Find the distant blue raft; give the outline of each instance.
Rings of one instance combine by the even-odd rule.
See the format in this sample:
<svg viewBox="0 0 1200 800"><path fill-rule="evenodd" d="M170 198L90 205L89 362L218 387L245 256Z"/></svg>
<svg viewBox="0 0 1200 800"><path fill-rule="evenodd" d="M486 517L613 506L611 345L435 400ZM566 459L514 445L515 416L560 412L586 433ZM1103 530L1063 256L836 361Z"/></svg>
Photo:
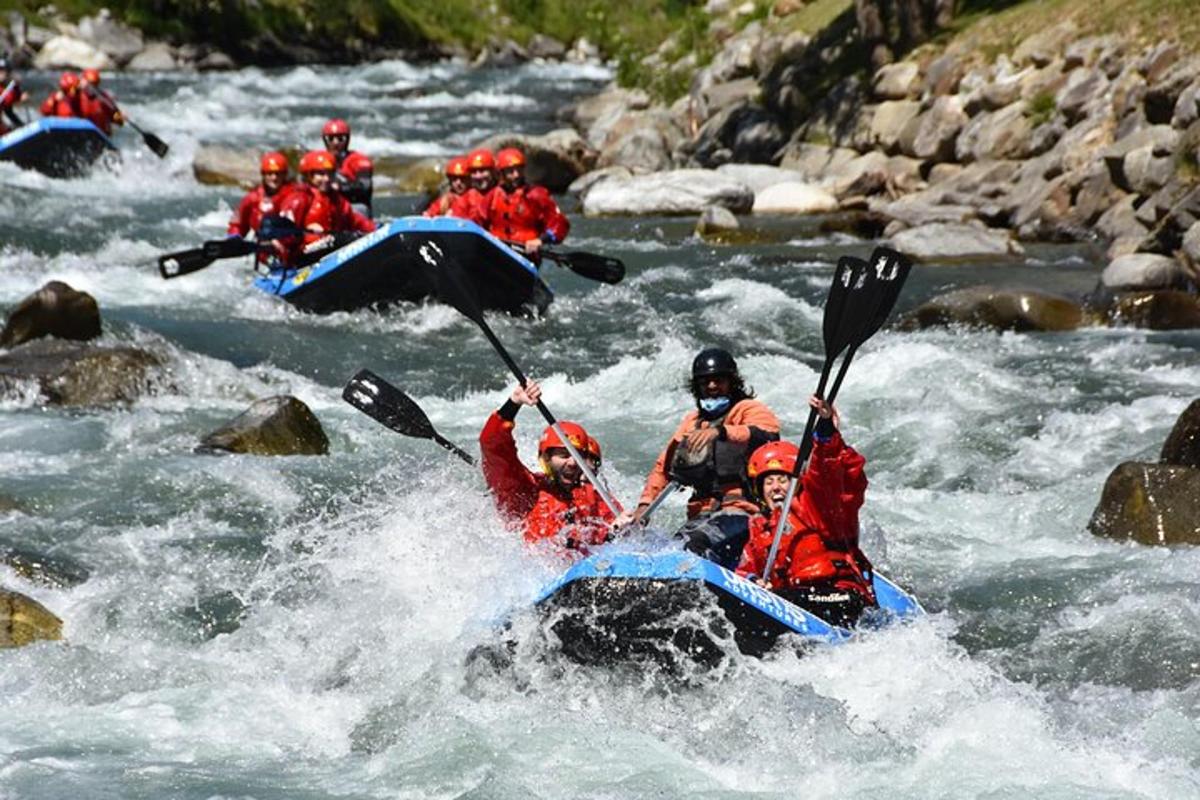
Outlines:
<svg viewBox="0 0 1200 800"><path fill-rule="evenodd" d="M263 292L280 297L300 309L317 313L352 310L438 297L438 270L445 259L454 259L473 286L481 307L517 314L541 314L553 299L553 293L540 277L537 267L474 223L454 218L405 217L391 222L322 258L319 262L296 270L274 270L255 279L254 286Z"/></svg>
<svg viewBox="0 0 1200 800"><path fill-rule="evenodd" d="M851 637L851 630L833 626L773 593L712 562L683 551L651 555L629 553L591 556L577 563L541 593L536 602L546 614L566 656L584 664L646 659L662 662L675 660L682 654L699 663L718 663L725 653L719 641L733 639L742 652L758 655L770 649L781 635L793 634L811 642L839 643ZM925 613L916 600L883 576L873 573L874 586L881 609L869 613L859 625L877 625ZM724 615L701 612L714 596Z"/></svg>
<svg viewBox="0 0 1200 800"><path fill-rule="evenodd" d="M9 161L24 169L32 169L56 178L77 177L87 173L104 153L116 153L116 148L112 141L90 122L84 119L51 117L41 119L12 131L0 138L0 161Z"/></svg>

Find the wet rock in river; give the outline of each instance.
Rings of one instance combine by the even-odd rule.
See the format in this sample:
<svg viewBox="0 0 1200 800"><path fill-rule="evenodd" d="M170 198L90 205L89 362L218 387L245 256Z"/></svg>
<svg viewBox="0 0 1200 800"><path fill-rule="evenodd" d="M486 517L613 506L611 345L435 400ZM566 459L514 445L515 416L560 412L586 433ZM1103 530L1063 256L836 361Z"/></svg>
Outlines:
<svg viewBox="0 0 1200 800"><path fill-rule="evenodd" d="M952 291L934 298L902 316L897 325L901 330L915 330L953 325L986 328L1002 331L1060 331L1076 329L1084 321L1083 312L1079 304L1065 297L1034 290L1006 289L988 286L977 286Z"/></svg>
<svg viewBox="0 0 1200 800"><path fill-rule="evenodd" d="M62 638L62 620L55 615L38 602L22 594L0 588L0 648L23 646L39 640L58 640Z"/></svg>
<svg viewBox="0 0 1200 800"><path fill-rule="evenodd" d="M68 557L48 554L25 548L0 548L0 563L8 566L28 581L58 588L72 587L83 583L89 578L89 571L84 565Z"/></svg>
<svg viewBox="0 0 1200 800"><path fill-rule="evenodd" d="M257 455L323 455L328 453L329 440L316 416L303 402L292 396L274 396L257 401L246 411L225 425L206 435L196 450L203 453L215 453L222 452Z"/></svg>
<svg viewBox="0 0 1200 800"><path fill-rule="evenodd" d="M1165 442L1159 460L1165 464L1190 467L1200 469L1200 399L1196 399L1188 406L1177 420Z"/></svg>
<svg viewBox="0 0 1200 800"><path fill-rule="evenodd" d="M1179 290L1160 290L1122 293L1116 296L1107 310L1107 316L1112 325L1127 325L1154 330L1175 330L1200 328L1200 297Z"/></svg>
<svg viewBox="0 0 1200 800"><path fill-rule="evenodd" d="M1098 505L1087 526L1094 535L1121 540L1130 540L1149 545L1200 544L1200 469L1173 465L1126 462L1117 466L1107 479Z"/></svg>
<svg viewBox="0 0 1200 800"><path fill-rule="evenodd" d="M164 364L159 357L147 351L127 346L104 346L52 339L39 339L16 347L0 356L0 394L25 396L30 385L34 386L48 404L67 406L98 406L130 402L150 390L155 377L155 370Z"/></svg>
<svg viewBox="0 0 1200 800"><path fill-rule="evenodd" d="M86 341L97 337L102 333L98 305L91 295L74 289L65 283L58 281L50 281L37 291L23 299L10 314L0 335L0 347L12 347L34 339L48 336L77 341Z"/></svg>

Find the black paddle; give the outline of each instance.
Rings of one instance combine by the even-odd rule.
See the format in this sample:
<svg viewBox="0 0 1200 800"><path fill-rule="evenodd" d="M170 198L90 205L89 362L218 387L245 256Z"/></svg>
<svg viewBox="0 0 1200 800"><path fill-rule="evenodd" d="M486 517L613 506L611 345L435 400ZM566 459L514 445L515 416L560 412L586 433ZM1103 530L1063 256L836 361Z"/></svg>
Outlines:
<svg viewBox="0 0 1200 800"><path fill-rule="evenodd" d="M260 247L259 243L236 238L205 241L201 247L165 254L158 258L158 265L161 276L165 279L172 279L204 269L219 259L232 258L256 253Z"/></svg>
<svg viewBox="0 0 1200 800"><path fill-rule="evenodd" d="M545 257L583 277L596 281L614 285L620 283L625 276L626 270L625 264L620 259L582 251L573 251L563 252L543 247L540 252Z"/></svg>
<svg viewBox="0 0 1200 800"><path fill-rule="evenodd" d="M95 94L88 92L89 96L98 99L112 111L121 113L125 121L134 130L141 135L143 142L160 158L165 158L169 150L169 145L157 136L140 128L137 124L117 108L114 102L103 91L96 89Z"/></svg>
<svg viewBox="0 0 1200 800"><path fill-rule="evenodd" d="M441 436L435 429L422 409L402 391L369 370L361 369L345 386L342 396L345 401L390 429L410 437L429 439L451 452L470 465L476 464L474 458L455 444Z"/></svg>
<svg viewBox="0 0 1200 800"><path fill-rule="evenodd" d="M474 321L523 388L529 380L496 336L484 318L475 290L457 260L444 252L434 240L422 246L421 255L435 269L437 297L455 308L465 316ZM550 426L554 429L563 445L613 514L621 514L621 508L611 494L598 479L587 460L578 451L567 437L556 419L544 403L539 399L537 408Z"/></svg>

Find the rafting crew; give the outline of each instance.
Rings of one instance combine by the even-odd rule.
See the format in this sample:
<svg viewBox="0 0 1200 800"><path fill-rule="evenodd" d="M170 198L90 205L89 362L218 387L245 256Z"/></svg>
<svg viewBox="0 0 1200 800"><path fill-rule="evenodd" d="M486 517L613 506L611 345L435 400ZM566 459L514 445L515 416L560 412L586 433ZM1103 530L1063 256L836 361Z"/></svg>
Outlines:
<svg viewBox="0 0 1200 800"><path fill-rule="evenodd" d="M535 263L540 261L540 250L543 245L561 243L570 229L569 221L561 211L545 187L527 184L525 175L526 161L524 154L517 148L506 148L496 154L495 161L499 176L499 183L489 196L487 212L488 228L493 235L505 242L516 245Z"/></svg>
<svg viewBox="0 0 1200 800"><path fill-rule="evenodd" d="M16 105L28 99L28 93L23 90L19 80L12 70L11 62L7 56L0 55L0 136L25 123L18 115L15 110Z"/></svg>
<svg viewBox="0 0 1200 800"><path fill-rule="evenodd" d="M486 230L488 226L488 219L491 197L497 183L495 164L495 158L491 150L484 148L479 148L470 152L466 157L470 187L455 199L451 205L450 216L470 220Z"/></svg>
<svg viewBox="0 0 1200 800"><path fill-rule="evenodd" d="M808 403L818 412L811 455L788 512L788 521L769 575L764 575L790 480L800 453L796 444L784 441L771 442L756 449L747 464L747 476L755 496L763 503L764 512L751 518L749 538L736 571L830 623L851 628L866 608L878 605L872 588L871 565L859 547L859 514L868 484L864 471L865 458L842 440L837 410L813 394Z"/></svg>
<svg viewBox="0 0 1200 800"><path fill-rule="evenodd" d="M520 461L514 437L515 418L522 406L536 406L541 397L541 388L535 381L528 381L524 387L517 385L503 405L489 416L480 434L483 473L497 508L511 526L521 532L527 543L552 547L558 552L586 555L589 548L607 542L614 516L594 487L586 481L584 474L551 425L545 429L538 444L539 473L530 470ZM563 420L558 424L576 450L596 469L601 466L600 445L579 424Z"/></svg>
<svg viewBox="0 0 1200 800"><path fill-rule="evenodd" d="M686 540L686 548L732 570L738 563L749 534L751 516L760 510L756 502L745 495L743 477L747 459L760 445L779 439L780 425L776 415L746 386L733 355L721 348L705 348L694 359L688 386L697 407L686 414L652 468L635 511L617 520L619 525L638 521L656 497L674 481L693 489L687 505L687 522L676 534Z"/></svg>
<svg viewBox="0 0 1200 800"><path fill-rule="evenodd" d="M45 117L82 118L86 115L83 111L79 77L75 72L65 71L59 77L57 88L41 103L40 112Z"/></svg>
<svg viewBox="0 0 1200 800"><path fill-rule="evenodd" d="M445 175L448 185L446 191L432 201L422 214L426 217L433 218L450 215L452 207L456 199L464 194L469 187L469 176L468 163L466 157L455 157L448 160L445 169Z"/></svg>
<svg viewBox="0 0 1200 800"><path fill-rule="evenodd" d="M372 220L355 210L338 189L334 179L336 159L329 151L319 150L306 153L300 160L299 169L303 183L295 185L280 201L279 215L292 223L302 231L302 235L279 239L286 251L281 259L285 267L298 265L300 261L310 262L358 235L375 231L376 225Z"/></svg>
<svg viewBox="0 0 1200 800"><path fill-rule="evenodd" d="M79 83L80 109L83 117L91 122L107 136L111 136L114 125L123 126L125 121L114 97L100 86L102 78L98 70L89 68L82 71Z"/></svg>
<svg viewBox="0 0 1200 800"><path fill-rule="evenodd" d="M370 158L358 151L349 150L351 130L347 121L339 118L329 119L322 129L322 134L325 150L334 156L335 170L332 179L334 186L341 195L346 198L358 213L369 218L373 216L372 200L373 196L373 163Z"/></svg>

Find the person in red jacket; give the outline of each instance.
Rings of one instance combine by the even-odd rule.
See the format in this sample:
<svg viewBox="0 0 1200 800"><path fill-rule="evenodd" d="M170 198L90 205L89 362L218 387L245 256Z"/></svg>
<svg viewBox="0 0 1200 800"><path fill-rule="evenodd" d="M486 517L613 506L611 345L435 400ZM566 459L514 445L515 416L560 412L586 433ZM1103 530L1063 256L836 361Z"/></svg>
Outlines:
<svg viewBox="0 0 1200 800"><path fill-rule="evenodd" d="M495 158L491 151L485 148L479 148L466 155L471 185L469 189L457 198L451 205L450 216L470 220L486 230L489 226L489 211L492 193L496 190Z"/></svg>
<svg viewBox="0 0 1200 800"><path fill-rule="evenodd" d="M496 162L500 177L498 188L491 195L488 217L491 233L501 240L515 244L536 262L540 260L539 252L543 244L562 242L569 230L569 223L544 186L527 186L525 178L525 156L517 148L505 148L496 155Z"/></svg>
<svg viewBox="0 0 1200 800"><path fill-rule="evenodd" d="M814 395L809 402L819 413L810 460L788 514L787 524L770 575L764 575L790 478L800 451L793 442L771 442L756 449L747 466L747 475L755 493L766 507L766 513L752 518L749 539L736 570L834 625L853 626L866 608L877 605L872 586L871 566L858 545L859 513L868 483L864 473L865 459L842 440L836 410Z"/></svg>
<svg viewBox="0 0 1200 800"><path fill-rule="evenodd" d="M349 202L336 188L333 181L335 162L333 154L327 151L310 151L301 158L299 168L304 184L287 193L280 204L280 215L303 230L302 240L282 241L288 252L283 262L289 267L305 256L307 261L340 245L346 234L359 234L373 232L376 228L375 223L352 208Z"/></svg>
<svg viewBox="0 0 1200 800"><path fill-rule="evenodd" d="M79 88L79 77L73 72L68 71L61 73L58 84L58 89L47 97L40 106L40 110L43 116L50 117L84 117Z"/></svg>
<svg viewBox="0 0 1200 800"><path fill-rule="evenodd" d="M86 69L81 73L82 79L79 86L81 113L106 135L111 136L114 125L123 126L125 120L112 95L100 88L101 76L97 69Z"/></svg>
<svg viewBox="0 0 1200 800"><path fill-rule="evenodd" d="M529 381L524 388L517 386L502 407L490 415L480 434L483 473L498 510L517 529L521 531L527 544L552 543L563 549L585 555L589 547L606 542L614 516L594 487L586 482L582 471L551 426L544 430L538 446L541 475L530 470L519 460L513 433L516 415L522 405L536 405L542 393L537 382ZM599 447L580 425L560 420L560 426L577 451L597 466L600 459Z"/></svg>
<svg viewBox="0 0 1200 800"><path fill-rule="evenodd" d="M427 217L434 218L448 215L455 200L467 191L469 184L469 174L466 157L454 157L447 162L445 173L448 183L448 189L434 200L423 213Z"/></svg>
<svg viewBox="0 0 1200 800"><path fill-rule="evenodd" d="M17 127L25 123L15 112L15 105L28 99L28 94L24 92L17 77L11 71L11 64L7 56L0 55L0 136Z"/></svg>
<svg viewBox="0 0 1200 800"><path fill-rule="evenodd" d="M333 154L335 161L335 171L333 179L335 187L361 215L372 218L373 177L373 164L370 158L360 152L349 150L351 131L349 124L344 119L331 119L324 126L322 132L324 143L327 151Z"/></svg>
<svg viewBox="0 0 1200 800"><path fill-rule="evenodd" d="M289 167L285 154L278 152L270 152L263 155L260 164L261 183L244 196L228 226L227 237L249 238L252 234L257 239L265 217L277 215L281 212L284 198L293 187L289 187ZM286 258L287 247L273 239L277 251L274 255ZM272 253L265 251L259 253L258 260L264 263L270 260Z"/></svg>

